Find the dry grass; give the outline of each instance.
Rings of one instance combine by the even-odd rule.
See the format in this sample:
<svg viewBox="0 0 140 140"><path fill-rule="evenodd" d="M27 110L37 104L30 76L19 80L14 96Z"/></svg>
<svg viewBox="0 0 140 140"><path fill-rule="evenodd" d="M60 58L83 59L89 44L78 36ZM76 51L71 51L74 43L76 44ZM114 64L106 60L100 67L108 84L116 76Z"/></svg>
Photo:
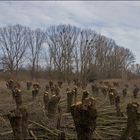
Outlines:
<svg viewBox="0 0 140 140"><path fill-rule="evenodd" d="M32 129L35 134L38 138L39 139L43 138L46 139L55 140L60 130L55 129L56 120L48 120L48 119L45 114L44 110L43 99L43 92L47 83L47 81L41 80L39 82L41 86L41 89L37 98L33 103L32 98L31 91L27 91L26 88L26 84L25 82L21 82L23 101L24 105L27 106L29 114L29 128ZM98 112L97 127L94 136L96 139L100 139L107 140L112 139L116 140L119 139L120 135L126 124L126 118L125 116L121 117L117 117L116 114L115 108L114 106L110 106L107 96L105 99L101 92L98 96L93 95L96 99L96 104ZM5 82L0 82L0 130L0 134L2 134L9 131L10 133L11 129L8 119L2 116L6 114L11 110L15 108L15 104L12 101L12 97L9 90L6 89ZM66 133L67 139L76 139L76 133L74 127L72 118L70 113L65 113L66 111L66 96L65 91L68 86L67 84L64 84L62 89L61 90L61 98L60 105L62 106L64 114L63 113L62 122L62 126L61 130L62 130ZM140 96L139 94L137 99L133 99L132 94L132 85L130 84L129 92L127 97L124 100L122 96L121 99L121 111L125 114L127 102L134 101L140 102ZM80 102L82 94L82 89L78 89L78 98ZM12 135L11 133L4 136L0 138L8 139L11 139ZM117 89L120 95L123 87L122 83L121 87ZM91 92L90 83L87 88L90 92L90 96L93 96ZM68 88L72 89L74 85L72 85ZM140 81L135 81L136 83L140 83ZM134 81L132 82L133 81L129 82L134 84Z"/></svg>

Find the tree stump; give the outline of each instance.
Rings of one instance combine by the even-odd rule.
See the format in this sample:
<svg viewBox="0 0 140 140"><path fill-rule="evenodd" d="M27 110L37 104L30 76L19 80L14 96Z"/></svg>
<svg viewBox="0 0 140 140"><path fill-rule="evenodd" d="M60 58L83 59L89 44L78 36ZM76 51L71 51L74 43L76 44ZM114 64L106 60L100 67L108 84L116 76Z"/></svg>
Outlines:
<svg viewBox="0 0 140 140"><path fill-rule="evenodd" d="M18 82L11 79L7 81L6 84L7 88L10 89L10 90L12 94L12 100L14 103L15 99L15 95L16 89L20 89L20 84Z"/></svg>
<svg viewBox="0 0 140 140"><path fill-rule="evenodd" d="M21 107L17 110L14 110L10 112L7 116L9 120L13 131L13 135L15 140L19 140L28 139L29 134L28 131L28 116L27 109L25 107Z"/></svg>
<svg viewBox="0 0 140 140"><path fill-rule="evenodd" d="M14 85L14 81L11 79L9 79L6 83L7 88L11 90L13 89Z"/></svg>
<svg viewBox="0 0 140 140"><path fill-rule="evenodd" d="M37 88L35 89L33 89L32 92L32 97L33 101L34 101L39 92L39 89Z"/></svg>
<svg viewBox="0 0 140 140"><path fill-rule="evenodd" d="M27 90L30 90L32 86L32 82L30 81L29 80L26 84L27 88Z"/></svg>
<svg viewBox="0 0 140 140"><path fill-rule="evenodd" d="M118 94L116 89L111 87L109 89L109 95L110 105L114 105L115 103L115 98L117 94Z"/></svg>
<svg viewBox="0 0 140 140"><path fill-rule="evenodd" d="M21 87L20 83L18 81L14 81L14 88L16 88L20 89Z"/></svg>
<svg viewBox="0 0 140 140"><path fill-rule="evenodd" d="M109 95L109 97L110 105L114 105L115 101L115 97L114 93L110 92Z"/></svg>
<svg viewBox="0 0 140 140"><path fill-rule="evenodd" d="M21 140L22 138L22 126L21 128L22 122L22 118L21 114L16 114L15 112L11 112L11 113L7 115L7 116L9 120L13 131L13 135L15 140Z"/></svg>
<svg viewBox="0 0 140 140"><path fill-rule="evenodd" d="M86 97L87 98L89 96L89 92L87 91L83 91L82 100L81 99L82 103Z"/></svg>
<svg viewBox="0 0 140 140"><path fill-rule="evenodd" d="M48 92L44 92L44 97L43 98L44 102L44 106L46 114L48 114L48 106L49 100L49 96Z"/></svg>
<svg viewBox="0 0 140 140"><path fill-rule="evenodd" d="M60 93L60 89L57 84L56 86L55 84L54 89L54 94L58 94L57 95Z"/></svg>
<svg viewBox="0 0 140 140"><path fill-rule="evenodd" d="M73 94L74 92L74 102L76 105L77 99L78 91L77 87L74 87Z"/></svg>
<svg viewBox="0 0 140 140"><path fill-rule="evenodd" d="M33 84L32 97L32 98L34 101L39 92L40 87L39 83L34 83L36 84Z"/></svg>
<svg viewBox="0 0 140 140"><path fill-rule="evenodd" d="M81 103L75 104L71 106L71 112L74 122L77 134L77 136L78 140L93 140L93 136L92 136L94 131L96 127L97 110L96 109L93 105L93 101L92 103L91 99L87 98L83 100L83 103Z"/></svg>
<svg viewBox="0 0 140 140"><path fill-rule="evenodd" d="M88 83L84 82L82 84L82 89L85 90L87 86L87 84Z"/></svg>
<svg viewBox="0 0 140 140"><path fill-rule="evenodd" d="M34 83L33 85L33 89L40 89L41 88L39 84L40 83Z"/></svg>
<svg viewBox="0 0 140 140"><path fill-rule="evenodd" d="M99 88L97 84L93 84L91 87L93 95L95 94L96 95L100 94L99 93Z"/></svg>
<svg viewBox="0 0 140 140"><path fill-rule="evenodd" d="M70 87L71 81L72 80L67 80L68 87L69 85Z"/></svg>
<svg viewBox="0 0 140 140"><path fill-rule="evenodd" d="M137 103L132 102L134 103L129 103L127 106L127 118L128 116L127 121L127 125L122 135L120 140L129 140L130 136L133 140L139 140L140 136L138 133L138 125L137 127L138 122L140 113L139 115L138 110L139 104Z"/></svg>
<svg viewBox="0 0 140 140"><path fill-rule="evenodd" d="M46 85L45 90L46 91L48 92L49 90L49 85Z"/></svg>
<svg viewBox="0 0 140 140"><path fill-rule="evenodd" d="M54 118L55 117L58 105L59 102L61 97L56 95L53 95L49 101L48 106L48 118Z"/></svg>
<svg viewBox="0 0 140 140"><path fill-rule="evenodd" d="M22 105L22 97L21 90L17 88L16 88L13 92L16 105L17 109Z"/></svg>
<svg viewBox="0 0 140 140"><path fill-rule="evenodd" d="M106 97L108 92L108 88L106 86L102 86L101 88L102 94L103 92L104 97Z"/></svg>
<svg viewBox="0 0 140 140"><path fill-rule="evenodd" d="M121 110L120 107L120 96L118 94L115 98L115 104L117 115L118 116L122 116Z"/></svg>
<svg viewBox="0 0 140 140"><path fill-rule="evenodd" d="M53 81L50 80L49 82L50 90L52 88L54 84L53 85Z"/></svg>
<svg viewBox="0 0 140 140"><path fill-rule="evenodd" d="M66 95L67 93L67 112L70 112L70 108L73 103L73 99L74 95L72 91L67 91Z"/></svg>
<svg viewBox="0 0 140 140"><path fill-rule="evenodd" d="M56 128L59 129L61 128L61 124L62 114L62 109L59 105L58 107L58 112L57 121Z"/></svg>
<svg viewBox="0 0 140 140"><path fill-rule="evenodd" d="M53 95L55 91L55 87L53 86L52 85L50 89L51 91L52 96Z"/></svg>
<svg viewBox="0 0 140 140"><path fill-rule="evenodd" d="M62 83L62 81L58 81L58 87L61 88L62 88L63 81Z"/></svg>
<svg viewBox="0 0 140 140"><path fill-rule="evenodd" d="M138 98L137 97L139 91L139 88L135 85L134 86L133 94L134 98Z"/></svg>
<svg viewBox="0 0 140 140"><path fill-rule="evenodd" d="M128 93L127 88L124 88L122 92L123 94L124 99L127 95L127 91Z"/></svg>
<svg viewBox="0 0 140 140"><path fill-rule="evenodd" d="M109 82L107 80L106 82L105 80L104 85L109 86Z"/></svg>
<svg viewBox="0 0 140 140"><path fill-rule="evenodd" d="M23 139L27 139L29 135L28 128L28 113L26 108L24 107L20 107L20 112L22 116L22 127L21 125L22 129L22 137Z"/></svg>
<svg viewBox="0 0 140 140"><path fill-rule="evenodd" d="M115 87L119 87L119 82L113 82L113 86Z"/></svg>

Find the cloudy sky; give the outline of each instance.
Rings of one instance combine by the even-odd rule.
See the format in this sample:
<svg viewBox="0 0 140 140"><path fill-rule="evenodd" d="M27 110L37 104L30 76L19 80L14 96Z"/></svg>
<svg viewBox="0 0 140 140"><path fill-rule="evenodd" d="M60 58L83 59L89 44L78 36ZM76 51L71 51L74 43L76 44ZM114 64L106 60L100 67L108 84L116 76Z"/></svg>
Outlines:
<svg viewBox="0 0 140 140"><path fill-rule="evenodd" d="M86 28L91 28L104 35L115 40L117 44L128 48L133 51L136 56L136 61L140 64L140 42L139 44L140 38L140 1L135 2L129 1L102 1L96 2L98 1L91 1L87 2L85 1L45 1L40 2L35 1L29 2L25 1L19 2L21 1L6 2L2 1L4 2L0 2L0 26L4 26L12 24L20 24L28 26L35 28L39 27L41 28L45 28L53 24L57 25L60 24L70 24L75 25L79 27Z"/></svg>

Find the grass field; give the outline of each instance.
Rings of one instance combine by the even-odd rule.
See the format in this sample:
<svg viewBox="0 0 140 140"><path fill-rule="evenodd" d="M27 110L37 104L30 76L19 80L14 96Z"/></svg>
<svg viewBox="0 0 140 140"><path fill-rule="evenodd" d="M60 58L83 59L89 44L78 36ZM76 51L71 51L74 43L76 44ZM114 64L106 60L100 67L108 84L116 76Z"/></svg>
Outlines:
<svg viewBox="0 0 140 140"><path fill-rule="evenodd" d="M70 113L66 113L66 108L67 104L66 99L66 88L69 86L65 83L64 83L61 90L60 91L61 99L59 104L62 108L63 112L63 114L61 122L61 129L59 130L56 129L56 119L48 119L46 115L45 115L43 99L43 93L45 90L45 85L49 83L46 81L40 81L41 88L37 97L35 101L33 103L32 98L31 90L29 91L26 90L26 82L20 82L21 86L23 100L23 104L27 107L29 114L29 129L31 129L39 140L48 139L50 140L57 139L57 136L60 131L64 131L66 134L66 138L69 139L77 139L76 137L76 133L71 114ZM90 96L95 97L96 101L96 107L98 112L97 125L96 130L94 133L94 138L97 139L109 140L110 139L117 140L120 138L121 134L124 129L126 125L127 116L126 115L126 109L127 103L131 102L132 101L140 102L140 92L137 99L134 99L132 95L133 84L136 83L140 89L140 81L136 80L138 81L131 81L127 84L129 84L129 91L127 97L124 99L122 96L122 90L124 86L124 84L120 82L120 86L117 90L121 97L121 111L123 112L124 116L120 117L116 116L116 113L115 106L111 106L109 102L108 96L104 97L102 93L97 94L92 94L91 89L91 84L88 84L87 89L90 93ZM1 115L0 122L0 139L12 139L12 131L10 124L8 120L4 115L6 115L9 111L14 109L16 107L14 102L12 100L12 96L9 90L7 89L4 81L3 81L1 82L0 83L0 117ZM82 90L80 87L78 90L78 99L80 102L82 94ZM69 88L71 89L75 86L70 84ZM51 97L51 93L49 93L50 95ZM57 114L56 117L57 119Z"/></svg>

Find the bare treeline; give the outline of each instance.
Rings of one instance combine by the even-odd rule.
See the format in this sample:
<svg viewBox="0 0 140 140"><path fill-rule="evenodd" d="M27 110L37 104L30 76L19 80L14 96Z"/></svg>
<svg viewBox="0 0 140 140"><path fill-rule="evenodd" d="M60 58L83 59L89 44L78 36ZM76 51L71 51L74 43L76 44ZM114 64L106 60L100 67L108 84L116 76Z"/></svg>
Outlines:
<svg viewBox="0 0 140 140"><path fill-rule="evenodd" d="M3 64L4 68L12 74L16 71L16 76L22 67L23 68L30 71L32 78L35 78L37 72L45 71L49 78L53 78L65 80L71 80L75 78L82 80L87 80L91 81L95 78L118 78L122 77L122 75L126 78L127 71L134 62L135 58L134 54L128 49L117 45L115 41L97 33L90 29L82 29L74 26L68 25L49 26L46 30L36 29L34 30L28 27L25 27L21 25L13 25L13 26L0 27L0 48L1 64ZM30 69L27 67L28 65Z"/></svg>

